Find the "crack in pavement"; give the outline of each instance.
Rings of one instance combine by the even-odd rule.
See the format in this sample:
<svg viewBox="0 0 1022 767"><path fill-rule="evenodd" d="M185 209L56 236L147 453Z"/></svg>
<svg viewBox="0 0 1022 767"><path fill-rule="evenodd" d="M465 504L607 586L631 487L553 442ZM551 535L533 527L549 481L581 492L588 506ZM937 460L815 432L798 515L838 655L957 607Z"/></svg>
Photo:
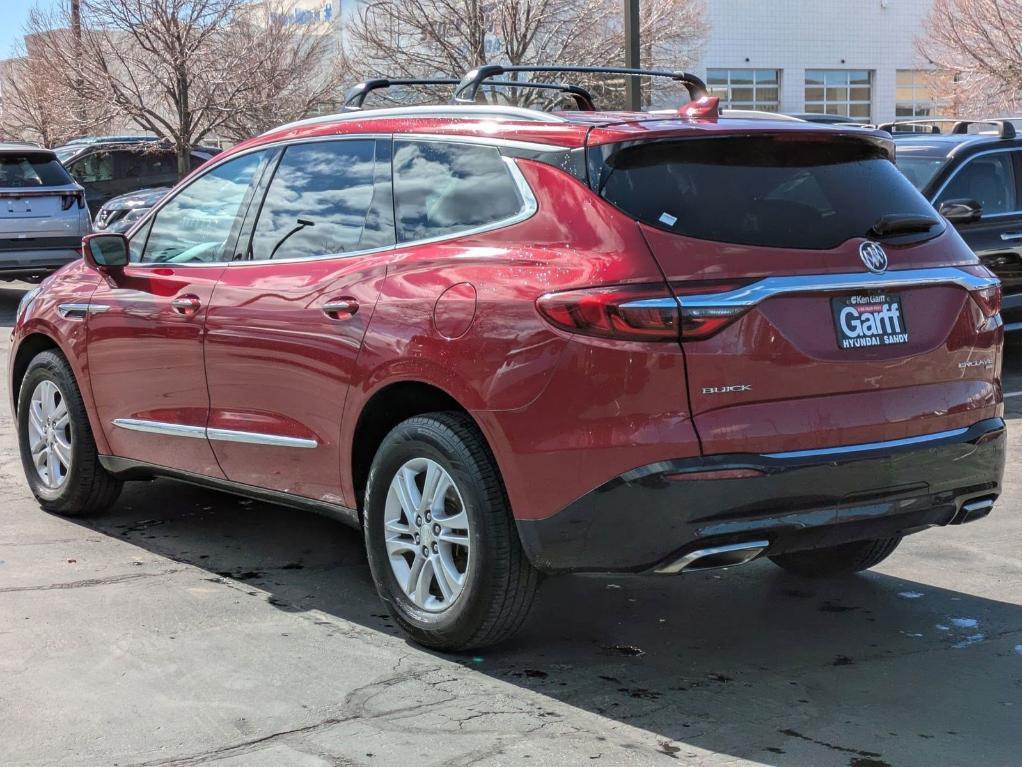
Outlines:
<svg viewBox="0 0 1022 767"><path fill-rule="evenodd" d="M52 584L22 586L0 587L0 593L8 593L53 590L61 590L117 584L147 578L159 577L184 571L184 568L178 568L149 573L128 573L116 576Z"/></svg>

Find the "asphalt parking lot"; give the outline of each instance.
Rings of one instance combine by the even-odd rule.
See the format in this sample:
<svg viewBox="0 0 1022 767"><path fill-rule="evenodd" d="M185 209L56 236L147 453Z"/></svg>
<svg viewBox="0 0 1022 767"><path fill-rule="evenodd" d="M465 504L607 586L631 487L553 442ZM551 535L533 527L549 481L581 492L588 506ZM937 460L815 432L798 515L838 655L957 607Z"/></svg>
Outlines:
<svg viewBox="0 0 1022 767"><path fill-rule="evenodd" d="M375 596L358 533L321 517L164 481L130 484L113 512L95 520L71 521L41 513L24 484L4 385L0 436L0 765L275 765L504 765L758 764L791 767L1015 766L1022 755L1022 462L1009 460L1005 495L987 520L910 537L893 557L870 574L826 584L797 579L764 562L737 569L663 579L571 577L546 581L530 623L512 644L478 654L452 658L423 651L400 638ZM0 330L5 370L9 328L21 287L0 287ZM1022 394L1021 348L1008 352L1005 391ZM1007 399L1011 426L1022 417L1022 396ZM1009 430L1013 456L1022 455L1022 432Z"/></svg>

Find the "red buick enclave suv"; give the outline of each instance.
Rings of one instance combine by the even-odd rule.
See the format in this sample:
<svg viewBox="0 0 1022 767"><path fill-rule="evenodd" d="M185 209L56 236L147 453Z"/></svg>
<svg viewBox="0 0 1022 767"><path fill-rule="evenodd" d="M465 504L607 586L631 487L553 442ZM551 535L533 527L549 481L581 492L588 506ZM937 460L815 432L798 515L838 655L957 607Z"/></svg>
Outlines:
<svg viewBox="0 0 1022 767"><path fill-rule="evenodd" d="M908 533L983 517L1000 492L1005 450L998 282L893 165L891 138L882 132L779 121L717 119L711 99L671 115L586 111L555 113L471 103L355 112L285 126L217 156L177 188L128 234L88 237L85 256L24 297L14 332L10 379L26 476L44 510L82 515L111 505L123 480L168 477L341 517L364 530L372 575L395 620L418 642L444 650L477 647L506 638L525 619L541 573L589 571L669 573L739 564L763 555L799 575L832 575L860 571L882 561ZM500 66L466 75L458 96L471 101L481 81ZM681 80L700 94L696 77Z"/></svg>

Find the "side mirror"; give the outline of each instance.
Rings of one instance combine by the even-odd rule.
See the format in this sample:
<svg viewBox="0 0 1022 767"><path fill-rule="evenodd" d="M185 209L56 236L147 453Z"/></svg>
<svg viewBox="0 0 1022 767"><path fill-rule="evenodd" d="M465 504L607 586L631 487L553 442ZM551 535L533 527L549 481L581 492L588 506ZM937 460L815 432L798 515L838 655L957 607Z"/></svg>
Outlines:
<svg viewBox="0 0 1022 767"><path fill-rule="evenodd" d="M946 201L940 204L938 212L953 224L958 224L969 223L977 221L982 217L982 206L978 201L971 199L956 199Z"/></svg>
<svg viewBox="0 0 1022 767"><path fill-rule="evenodd" d="M99 233L85 236L83 240L83 258L89 266L99 270L119 268L126 266L129 262L129 251L128 242L125 236L119 233Z"/></svg>

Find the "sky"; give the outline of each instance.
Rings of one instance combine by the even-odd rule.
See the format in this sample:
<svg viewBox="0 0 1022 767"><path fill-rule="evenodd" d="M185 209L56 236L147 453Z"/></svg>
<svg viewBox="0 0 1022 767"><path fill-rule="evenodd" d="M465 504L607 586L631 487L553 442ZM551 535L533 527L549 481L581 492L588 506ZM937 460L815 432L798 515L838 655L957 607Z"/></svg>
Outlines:
<svg viewBox="0 0 1022 767"><path fill-rule="evenodd" d="M13 55L14 48L21 39L23 26L31 9L36 6L51 6L56 4L57 0L0 0L0 59L6 59Z"/></svg>

